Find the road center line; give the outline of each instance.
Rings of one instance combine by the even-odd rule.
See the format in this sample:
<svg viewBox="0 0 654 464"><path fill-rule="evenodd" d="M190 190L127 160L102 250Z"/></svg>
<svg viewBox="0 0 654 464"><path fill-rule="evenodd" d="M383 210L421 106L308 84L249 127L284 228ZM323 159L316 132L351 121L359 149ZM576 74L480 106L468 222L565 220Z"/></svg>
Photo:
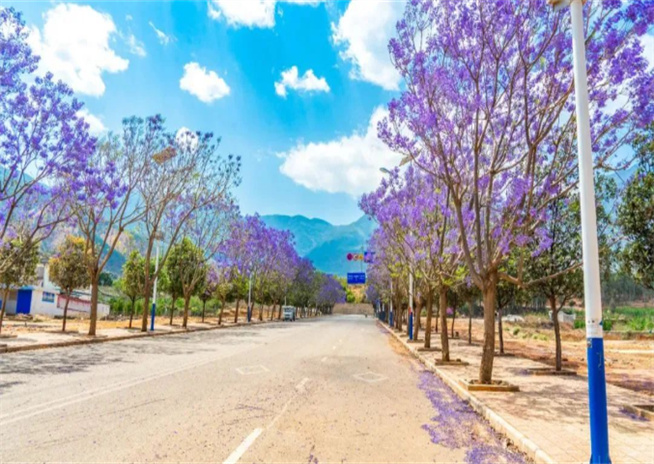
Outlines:
<svg viewBox="0 0 654 464"><path fill-rule="evenodd" d="M305 391L305 385L309 380L309 378L305 378L295 387L298 391L303 392Z"/></svg>
<svg viewBox="0 0 654 464"><path fill-rule="evenodd" d="M251 434L246 437L243 441L228 457L222 464L236 464L242 456L258 437L262 433L263 429L257 427Z"/></svg>

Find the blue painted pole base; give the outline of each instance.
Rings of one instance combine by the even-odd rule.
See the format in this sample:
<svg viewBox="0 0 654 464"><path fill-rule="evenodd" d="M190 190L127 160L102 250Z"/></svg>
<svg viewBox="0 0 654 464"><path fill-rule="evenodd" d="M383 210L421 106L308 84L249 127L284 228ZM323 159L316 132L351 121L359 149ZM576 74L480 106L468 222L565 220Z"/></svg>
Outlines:
<svg viewBox="0 0 654 464"><path fill-rule="evenodd" d="M389 318L389 326L393 327L393 311L390 311Z"/></svg>
<svg viewBox="0 0 654 464"><path fill-rule="evenodd" d="M410 313L408 319L408 330L409 340L413 340L413 315L414 314Z"/></svg>
<svg viewBox="0 0 654 464"><path fill-rule="evenodd" d="M591 449L591 453L590 464L610 464L608 430L607 399L606 391L605 368L603 338L587 338L587 352L588 374L590 419Z"/></svg>
<svg viewBox="0 0 654 464"><path fill-rule="evenodd" d="M152 304L151 317L151 324L150 331L154 331L155 317L156 307L156 303L154 303Z"/></svg>

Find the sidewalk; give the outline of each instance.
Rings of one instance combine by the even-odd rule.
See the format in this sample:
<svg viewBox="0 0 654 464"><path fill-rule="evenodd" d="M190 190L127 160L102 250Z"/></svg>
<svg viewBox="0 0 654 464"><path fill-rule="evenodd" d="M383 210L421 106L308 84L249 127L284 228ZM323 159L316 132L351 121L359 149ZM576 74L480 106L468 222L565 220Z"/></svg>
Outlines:
<svg viewBox="0 0 654 464"><path fill-rule="evenodd" d="M396 333L385 324L379 323L429 368L445 381L459 396L468 401L474 409L488 420L495 430L505 435L523 452L538 463L588 463L590 456L590 440L587 388L587 378L579 376L536 376L528 374L525 369L536 367L547 367L543 364L519 357L496 357L494 361L493 378L510 382L520 387L520 392L514 393L482 392L469 392L459 385L459 379L472 379L477 378L481 355L481 346L469 346L465 340L450 340L450 352L452 359L459 358L471 364L465 367L447 366L435 366L432 360L440 358L440 352L415 352L416 348L424 345L417 343L407 343L407 333ZM609 408L609 425L610 453L613 463L654 463L654 423L634 416L623 409L624 405L651 404L651 397L611 385L607 385ZM439 346L439 336L432 335L432 346Z"/></svg>
<svg viewBox="0 0 654 464"><path fill-rule="evenodd" d="M155 325L155 331L140 332L140 320L134 324L134 328L114 328L98 329L95 337L87 336L87 329L81 329L77 331L62 333L59 325L55 327L50 325L42 326L28 322L4 322L0 341L0 353L33 350L49 348L115 341L137 338L187 333L250 325L256 325L271 322L277 322L277 320L270 321L266 320L262 321L252 319L251 323L243 322L224 322L219 327L216 322L196 323L189 323L187 329L183 329L180 325ZM30 328L35 327L34 331L12 330L14 328L23 328L27 324ZM12 333L17 336L9 338L4 337Z"/></svg>

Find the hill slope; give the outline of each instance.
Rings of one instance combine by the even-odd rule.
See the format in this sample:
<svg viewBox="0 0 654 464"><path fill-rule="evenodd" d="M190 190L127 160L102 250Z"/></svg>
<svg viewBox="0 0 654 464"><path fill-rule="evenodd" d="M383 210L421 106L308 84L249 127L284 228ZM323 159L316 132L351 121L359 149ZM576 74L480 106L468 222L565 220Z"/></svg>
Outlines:
<svg viewBox="0 0 654 464"><path fill-rule="evenodd" d="M345 276L347 272L357 272L365 269L365 264L358 262L347 262L346 255L350 252L360 252L365 249L366 244L374 229L374 223L364 216L350 225L335 226L321 219L311 219L301 216L268 215L261 218L268 226L283 230L288 230L294 234L296 242L296 249L301 256L309 257L318 270L325 272Z"/></svg>

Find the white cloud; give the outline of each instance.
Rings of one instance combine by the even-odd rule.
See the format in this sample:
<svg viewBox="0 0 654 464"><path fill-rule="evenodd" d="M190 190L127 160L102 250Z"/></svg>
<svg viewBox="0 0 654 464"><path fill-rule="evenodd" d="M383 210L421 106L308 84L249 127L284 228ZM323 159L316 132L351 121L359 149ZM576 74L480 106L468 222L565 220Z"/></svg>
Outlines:
<svg viewBox="0 0 654 464"><path fill-rule="evenodd" d="M127 37L126 42L131 53L138 56L142 57L146 57L146 51L143 43L136 38L134 34L131 34Z"/></svg>
<svg viewBox="0 0 654 464"><path fill-rule="evenodd" d="M318 5L322 0L208 0L208 14L210 18L217 20L223 18L230 26L237 27L244 26L249 27L270 28L275 25L275 17L276 5L279 3L289 3L307 5Z"/></svg>
<svg viewBox="0 0 654 464"><path fill-rule="evenodd" d="M189 149L187 150L193 151L197 149L199 142L197 134L186 127L182 126L176 133L175 139L178 145L184 149Z"/></svg>
<svg viewBox="0 0 654 464"><path fill-rule="evenodd" d="M162 45L167 45L172 42L175 41L175 37L171 35L165 33L161 30L156 27L152 21L150 21L149 24L154 31L159 41Z"/></svg>
<svg viewBox="0 0 654 464"><path fill-rule="evenodd" d="M388 49L388 44L395 32L395 24L401 17L405 8L405 0L380 2L365 0L352 0L337 25L332 23L333 40L335 44L344 47L340 54L343 60L351 62L353 68L351 74L352 78L369 82L388 90L398 90L400 81L400 76L390 61Z"/></svg>
<svg viewBox="0 0 654 464"><path fill-rule="evenodd" d="M96 11L93 7L74 4L58 4L44 14L44 24L42 32L37 27L33 27L27 41L37 55L41 56L40 69L50 71L58 78L70 85L73 90L79 93L95 96L104 95L105 87L102 77L103 72L114 73L125 71L128 67L129 61L117 55L109 45L109 41L116 32L116 27L110 15Z"/></svg>
<svg viewBox="0 0 654 464"><path fill-rule="evenodd" d="M325 191L331 193L343 192L354 196L358 196L375 188L379 183L383 175L380 171L381 167L393 168L401 161L401 155L391 151L377 136L377 124L388 112L379 106L373 113L365 133L354 132L352 135L324 143L299 144L288 152L277 154L284 159L279 171L297 183L313 191Z"/></svg>
<svg viewBox="0 0 654 464"><path fill-rule="evenodd" d="M302 92L329 92L330 88L324 77L318 78L311 69L307 70L302 76L299 76L298 69L295 65L289 69L281 73L281 80L274 84L277 95L283 97L287 97L287 88L288 88Z"/></svg>
<svg viewBox="0 0 654 464"><path fill-rule="evenodd" d="M101 135L107 131L107 129L103 123L100 118L90 113L86 108L82 108L77 114L78 116L83 118L89 126L89 131L92 135L97 136Z"/></svg>
<svg viewBox="0 0 654 464"><path fill-rule="evenodd" d="M128 14L125 16L125 20L128 21L132 21L133 19L132 15Z"/></svg>
<svg viewBox="0 0 654 464"><path fill-rule="evenodd" d="M208 103L226 96L230 94L230 88L223 79L218 76L215 71L207 71L207 69L202 67L196 62L189 62L184 67L184 74L180 81L180 88L189 92L203 102Z"/></svg>

